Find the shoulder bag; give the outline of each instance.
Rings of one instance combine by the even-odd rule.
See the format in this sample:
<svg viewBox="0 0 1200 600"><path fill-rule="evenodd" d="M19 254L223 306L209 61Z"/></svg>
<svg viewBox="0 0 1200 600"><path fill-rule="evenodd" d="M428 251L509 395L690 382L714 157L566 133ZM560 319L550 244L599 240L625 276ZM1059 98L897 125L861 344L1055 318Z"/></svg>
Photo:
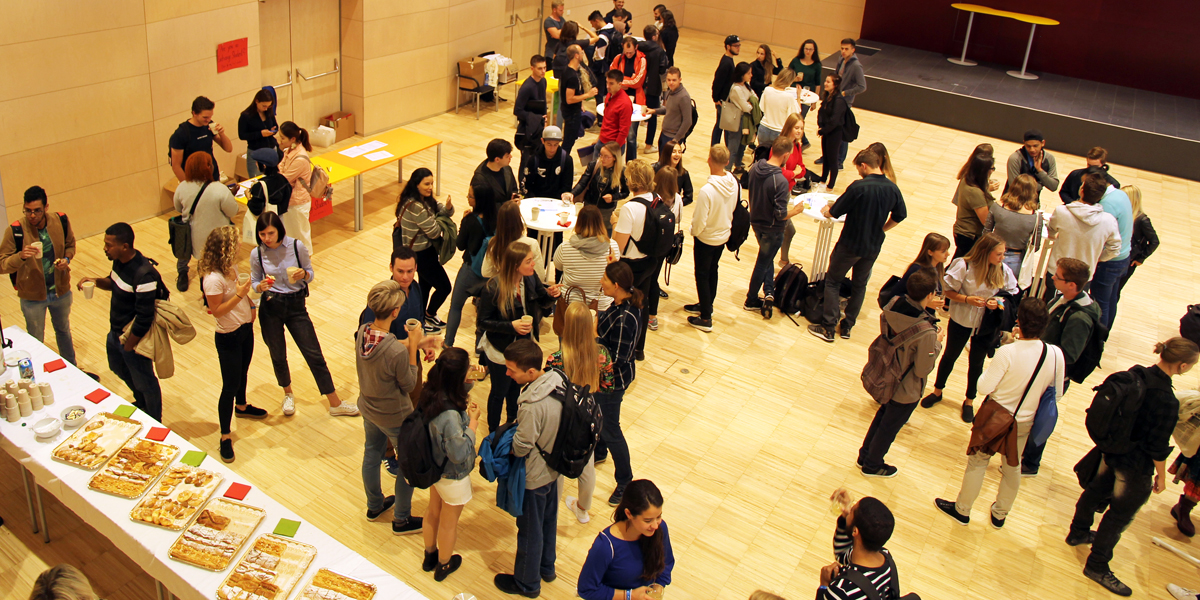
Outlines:
<svg viewBox="0 0 1200 600"><path fill-rule="evenodd" d="M979 452L990 454L1004 453L1005 459L1010 466L1017 466L1019 462L1019 452L1017 448L1017 439L1015 415L1018 414L1043 363L1047 353L1047 345L1043 343L1042 353L1017 406L1015 410L1011 413L988 395L985 399L972 424L971 435L967 453L969 455Z"/></svg>
<svg viewBox="0 0 1200 600"><path fill-rule="evenodd" d="M577 290L578 294L590 310L598 310L598 299L589 299L585 291L579 286L572 285L565 288L556 301L552 324L554 333L558 336L561 337L565 328L565 314L573 290Z"/></svg>
<svg viewBox="0 0 1200 600"><path fill-rule="evenodd" d="M183 220L183 214L172 217L168 220L169 234L169 244L175 257L181 260L192 255L193 247L192 230L189 222ZM188 213L188 221L192 218L198 204L206 189L212 182L204 182Z"/></svg>

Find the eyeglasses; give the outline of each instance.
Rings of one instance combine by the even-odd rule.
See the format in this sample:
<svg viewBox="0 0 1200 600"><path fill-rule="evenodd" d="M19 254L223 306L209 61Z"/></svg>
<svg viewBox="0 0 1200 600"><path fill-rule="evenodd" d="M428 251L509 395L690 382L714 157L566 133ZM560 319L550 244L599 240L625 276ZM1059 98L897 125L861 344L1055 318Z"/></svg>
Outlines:
<svg viewBox="0 0 1200 600"><path fill-rule="evenodd" d="M44 208L32 209L34 210L27 209L23 209L23 214L30 216L44 214L45 211Z"/></svg>

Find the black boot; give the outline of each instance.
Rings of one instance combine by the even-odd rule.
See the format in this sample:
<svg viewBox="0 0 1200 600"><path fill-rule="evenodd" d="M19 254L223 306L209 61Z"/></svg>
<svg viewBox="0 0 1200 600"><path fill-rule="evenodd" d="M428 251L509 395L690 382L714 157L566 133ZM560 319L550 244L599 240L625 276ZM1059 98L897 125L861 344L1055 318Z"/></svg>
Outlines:
<svg viewBox="0 0 1200 600"><path fill-rule="evenodd" d="M1196 534L1195 526L1190 518L1190 513L1197 503L1196 501L1190 499L1185 495L1181 495L1178 502L1170 511L1170 515L1175 519L1177 527L1181 533L1188 537L1192 537Z"/></svg>

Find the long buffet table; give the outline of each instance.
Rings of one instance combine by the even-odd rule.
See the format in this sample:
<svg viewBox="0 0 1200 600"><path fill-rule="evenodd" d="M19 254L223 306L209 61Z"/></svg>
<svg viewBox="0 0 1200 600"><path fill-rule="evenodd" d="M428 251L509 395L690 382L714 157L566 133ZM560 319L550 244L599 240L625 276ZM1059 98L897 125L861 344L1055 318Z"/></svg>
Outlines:
<svg viewBox="0 0 1200 600"><path fill-rule="evenodd" d="M168 558L168 549L182 533L132 521L130 512L138 501L125 499L88 489L88 480L96 473L51 458L52 451L76 430L64 430L46 440L37 439L32 430L33 424L46 417L57 417L68 406L81 405L87 410L87 418L130 404L113 394L96 404L84 399L84 395L104 387L68 363L66 368L50 373L44 372L43 365L60 357L17 327L4 329L5 339L12 341L13 349L30 352L36 382L50 382L55 403L17 422L0 422L0 448L19 461L38 486L52 494L77 515L107 538L160 584L160 597L163 587L184 600L212 599L233 566L221 572L212 572ZM323 568L377 586L376 600L389 599L418 600L423 596L278 503L258 488L227 468L215 454L204 458L201 468L218 473L224 478L211 497L220 499L232 483L251 484L251 490L242 502L266 510L266 516L234 558L234 566L259 535L271 532L281 518L303 522L293 539L317 547L317 555L287 598L297 598L316 570ZM176 462L187 452L198 448L172 431L164 442L179 447ZM151 427L161 425L140 410L130 417L143 423L143 428L135 438L144 437ZM0 377L0 384L18 376L16 367L9 367ZM31 521L36 513L42 513L40 495L35 502L30 495ZM48 528L43 515L41 527ZM18 526L13 518L9 525ZM46 529L46 542L51 531Z"/></svg>

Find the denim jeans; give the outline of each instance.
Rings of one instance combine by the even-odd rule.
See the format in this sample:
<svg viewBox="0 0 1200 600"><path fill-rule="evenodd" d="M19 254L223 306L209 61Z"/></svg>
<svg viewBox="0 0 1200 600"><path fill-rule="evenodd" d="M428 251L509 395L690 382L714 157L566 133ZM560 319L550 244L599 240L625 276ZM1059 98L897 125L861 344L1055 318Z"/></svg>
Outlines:
<svg viewBox="0 0 1200 600"><path fill-rule="evenodd" d="M710 147L721 143L722 139L723 131L720 126L721 114L721 104L715 104L716 115L716 119L711 137Z"/></svg>
<svg viewBox="0 0 1200 600"><path fill-rule="evenodd" d="M725 145L729 151L730 159L725 169L732 171L735 166L742 166L744 157L744 145L742 145L742 134L740 130L735 131L724 131L724 139Z"/></svg>
<svg viewBox="0 0 1200 600"><path fill-rule="evenodd" d="M823 324L827 327L835 327L840 309L840 287L847 273L853 269L851 279L852 292L845 310L844 320L848 327L853 327L863 304L866 290L878 252L867 256L854 256L836 245L830 257L828 269L825 276Z"/></svg>
<svg viewBox="0 0 1200 600"><path fill-rule="evenodd" d="M597 445L595 452L595 460L603 460L611 452L614 465L614 476L618 487L627 485L633 478L631 466L629 449L620 424L620 412L625 390L618 390L607 393L594 393L595 399L603 415L603 427L601 431L601 438Z"/></svg>
<svg viewBox="0 0 1200 600"><path fill-rule="evenodd" d="M222 380L222 386L218 402L219 423L222 435L231 433L231 423L234 405L243 406L247 404L246 393L249 367L253 356L254 342L253 323L245 323L234 331L225 333L217 332L214 340L218 358Z"/></svg>
<svg viewBox="0 0 1200 600"><path fill-rule="evenodd" d="M1089 293L1100 306L1102 313L1102 320L1110 329L1115 319L1120 282L1130 266L1130 259L1127 255L1125 258L1101 262L1097 264Z"/></svg>
<svg viewBox="0 0 1200 600"><path fill-rule="evenodd" d="M61 296L48 291L46 300L42 301L20 300L20 307L25 319L26 329L29 334L40 342L44 342L44 333L47 308L49 310L58 348L58 353L63 359L72 364L77 364L70 325L70 314L73 297L70 291Z"/></svg>
<svg viewBox="0 0 1200 600"><path fill-rule="evenodd" d="M694 271L700 308L700 319L711 320L714 301L717 289L719 261L725 247L724 245L710 246L694 238L693 252L694 260Z"/></svg>
<svg viewBox="0 0 1200 600"><path fill-rule="evenodd" d="M631 161L636 159L637 155L639 122L631 122L626 141L626 154L625 161Z"/></svg>
<svg viewBox="0 0 1200 600"><path fill-rule="evenodd" d="M249 158L249 151L248 149L247 154L246 167L249 180L257 177L262 174L258 167L258 162Z"/></svg>
<svg viewBox="0 0 1200 600"><path fill-rule="evenodd" d="M1023 252L1015 251L1006 251L1002 263L1009 267L1015 278L1019 278L1023 259Z"/></svg>
<svg viewBox="0 0 1200 600"><path fill-rule="evenodd" d="M135 351L125 351L117 333L110 331L106 344L107 356L110 370L120 378L131 390L135 400L134 405L155 420L162 422L162 396L159 381L155 374L153 360L139 354Z"/></svg>
<svg viewBox="0 0 1200 600"><path fill-rule="evenodd" d="M320 394L327 395L335 392L335 387L312 322L307 312L305 300L301 295L285 296L273 296L269 300L265 294L259 310L261 333L264 342L268 348L278 385L285 388L291 386L291 377L287 357L287 346L284 332L285 326L298 347L315 379Z"/></svg>
<svg viewBox="0 0 1200 600"><path fill-rule="evenodd" d="M458 270L452 289L451 301L445 333L445 344L453 347L461 321L462 311L469 297L478 297L482 288L488 279L475 275L469 264L465 263Z"/></svg>
<svg viewBox="0 0 1200 600"><path fill-rule="evenodd" d="M551 579L555 578L557 511L558 488L557 481L553 481L536 489L524 491L523 514L516 519L517 529L517 543L514 570L514 578L518 588L525 593L538 593L543 579Z"/></svg>
<svg viewBox="0 0 1200 600"><path fill-rule="evenodd" d="M769 128L760 124L757 131L757 145L761 147L765 147L769 148L779 136L780 132Z"/></svg>
<svg viewBox="0 0 1200 600"><path fill-rule="evenodd" d="M402 447L398 442L400 427L390 428L381 428L363 415L362 421L364 425L365 441L361 473L367 500L367 508L371 511L377 511L383 508L385 498L381 486L380 469L388 441L399 452ZM407 484L398 465L394 485L395 502L393 509L393 522L405 522L410 517L413 488Z"/></svg>
<svg viewBox="0 0 1200 600"><path fill-rule="evenodd" d="M773 296L774 272L774 261L783 241L783 231L762 232L755 228L754 232L759 248L755 264L753 269L747 294L747 303L758 301L758 293L761 287L764 296Z"/></svg>
<svg viewBox="0 0 1200 600"><path fill-rule="evenodd" d="M505 410L507 414L506 423L515 421L517 413L517 402L522 387L507 375L505 363L497 364L490 361L484 354L481 358L481 363L486 363L491 384L488 398L487 415L489 432L497 430L501 424L501 409Z"/></svg>
<svg viewBox="0 0 1200 600"><path fill-rule="evenodd" d="M579 137L579 133L581 114L577 114L566 117L562 117L560 112L559 118L563 120L562 126L563 138L562 147L568 156L570 157L576 141Z"/></svg>
<svg viewBox="0 0 1200 600"><path fill-rule="evenodd" d="M1151 495L1153 480L1153 471L1138 472L1127 468L1115 469L1109 465L1106 458L1100 465L1096 474L1079 498L1070 527L1070 534L1083 535L1089 531L1094 520L1096 508L1106 501L1110 503L1097 529L1086 564L1089 568L1102 572L1108 572L1114 549L1122 534Z"/></svg>

